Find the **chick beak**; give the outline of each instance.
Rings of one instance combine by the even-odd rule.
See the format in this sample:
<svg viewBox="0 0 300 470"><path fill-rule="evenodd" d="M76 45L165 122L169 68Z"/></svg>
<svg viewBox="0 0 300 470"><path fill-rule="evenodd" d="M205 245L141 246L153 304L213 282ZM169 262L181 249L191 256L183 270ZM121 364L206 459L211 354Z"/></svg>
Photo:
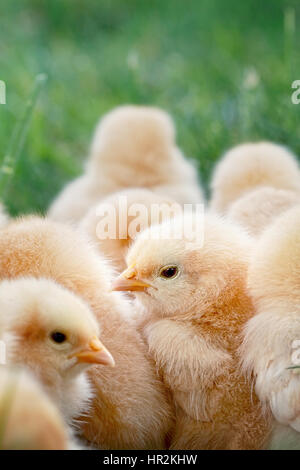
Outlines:
<svg viewBox="0 0 300 470"><path fill-rule="evenodd" d="M123 272L113 283L112 286L112 290L115 291L144 291L148 288L152 286L151 285L137 279L137 274L136 270L132 267L130 267L124 271Z"/></svg>
<svg viewBox="0 0 300 470"><path fill-rule="evenodd" d="M113 367L115 366L115 362L112 355L96 336L89 342L89 343L87 348L81 350L72 355L72 357L76 357L79 363L95 364L108 365Z"/></svg>

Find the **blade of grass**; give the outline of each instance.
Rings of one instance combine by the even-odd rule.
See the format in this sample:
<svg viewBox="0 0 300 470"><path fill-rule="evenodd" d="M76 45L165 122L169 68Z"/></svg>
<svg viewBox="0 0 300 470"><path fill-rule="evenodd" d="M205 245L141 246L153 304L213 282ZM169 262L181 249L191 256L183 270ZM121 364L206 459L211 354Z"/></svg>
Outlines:
<svg viewBox="0 0 300 470"><path fill-rule="evenodd" d="M31 95L27 101L25 107L24 112L20 120L16 124L9 143L8 150L5 155L0 170L0 202L5 202L5 198L7 193L8 187L14 175L19 157L22 151L29 128L35 107L36 107L41 91L47 79L47 75L43 74L40 74L36 76L34 87Z"/></svg>

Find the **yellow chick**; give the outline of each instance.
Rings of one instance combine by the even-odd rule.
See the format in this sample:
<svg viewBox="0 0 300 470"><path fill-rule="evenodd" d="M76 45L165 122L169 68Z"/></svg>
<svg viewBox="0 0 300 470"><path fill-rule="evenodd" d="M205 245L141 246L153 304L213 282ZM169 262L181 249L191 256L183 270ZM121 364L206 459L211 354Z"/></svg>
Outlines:
<svg viewBox="0 0 300 470"><path fill-rule="evenodd" d="M174 216L181 210L181 206L173 200L159 195L150 190L144 189L132 189L121 191L113 194L104 199L90 210L80 223L80 227L91 239L99 251L112 261L115 268L120 272L126 267L126 263L125 259L128 249L138 232L154 224L162 222L165 218ZM107 233L106 222L109 217L112 222L113 233Z"/></svg>
<svg viewBox="0 0 300 470"><path fill-rule="evenodd" d="M176 145L174 125L169 115L165 112L157 108L151 107L129 105L116 108L102 118L96 129L85 171L83 175L68 185L57 198L50 208L49 215L52 219L64 222L68 221L78 223L86 214L88 210L108 194L127 188L137 187L150 189L165 197L171 197L181 204L203 202L203 195L197 180L197 172L192 163L186 160Z"/></svg>
<svg viewBox="0 0 300 470"><path fill-rule="evenodd" d="M212 178L211 187L212 193L210 207L214 210L221 213L226 213L232 203L249 191L262 186L268 186L273 188L294 191L299 194L300 190L300 174L298 165L294 156L285 148L270 142L259 142L257 143L246 143L235 147L227 152L217 165Z"/></svg>
<svg viewBox="0 0 300 470"><path fill-rule="evenodd" d="M174 219L172 224L174 232L168 232L170 223L152 227L141 233L130 249L127 258L128 268L114 283L114 290L126 290L134 292L136 297L136 307L141 316L141 327L158 368L172 393L177 412L176 431L170 448L179 449L253 449L263 447L269 431L269 419L263 417L258 399L251 392L251 386L240 371L238 352L242 327L254 312L252 303L246 289L246 277L252 242L241 229L210 214L206 214L203 226L203 239L196 230L191 238L191 229L194 225L194 216L190 215ZM190 228L186 234L185 226ZM167 239L164 234L171 234Z"/></svg>
<svg viewBox="0 0 300 470"><path fill-rule="evenodd" d="M173 412L167 392L160 378L157 374L153 360L149 357L147 348L136 328L133 318L133 309L130 303L122 294L111 292L111 285L113 274L109 263L87 243L81 234L68 226L37 217L30 217L12 222L0 232L0 278L14 278L27 276L44 277L55 281L81 297L89 306L97 318L101 331L101 339L113 356L116 364L116 368L93 367L87 372L95 392L88 416L83 416L81 430L84 438L96 447L104 449L146 449L165 448L173 423Z"/></svg>
<svg viewBox="0 0 300 470"><path fill-rule="evenodd" d="M7 366L0 366L0 427L1 431L0 444L0 450L66 450L70 448L69 443L69 437L64 423L57 409L36 380L30 375L24 371L14 370Z"/></svg>
<svg viewBox="0 0 300 470"><path fill-rule="evenodd" d="M5 280L0 283L0 313L5 330L11 333L13 340L7 344L7 359L9 363L25 366L37 376L61 411L66 420L71 424L72 420L86 411L92 396L92 390L85 371L93 364L114 366L114 361L111 355L98 338L99 334L99 326L90 309L78 296L49 279L20 278L13 280Z"/></svg>
<svg viewBox="0 0 300 470"><path fill-rule="evenodd" d="M265 186L246 193L230 205L227 215L229 219L240 224L253 236L259 236L263 230L275 220L280 215L292 207L300 203L300 194L293 191L273 188Z"/></svg>
<svg viewBox="0 0 300 470"><path fill-rule="evenodd" d="M300 271L300 206L289 210L275 221L262 235L257 244L249 270L248 284L258 312L247 324L245 330L245 337L242 349L243 362L245 370L254 375L256 392L263 403L266 409L271 409L276 420L283 425L290 426L300 433L300 380L299 369L290 368L300 364L300 291L299 287Z"/></svg>

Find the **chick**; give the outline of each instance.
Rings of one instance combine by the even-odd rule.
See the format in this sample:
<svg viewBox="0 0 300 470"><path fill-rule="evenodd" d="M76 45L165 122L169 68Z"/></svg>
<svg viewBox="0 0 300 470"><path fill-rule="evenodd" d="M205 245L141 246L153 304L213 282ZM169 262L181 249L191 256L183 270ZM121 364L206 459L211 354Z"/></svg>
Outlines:
<svg viewBox="0 0 300 470"><path fill-rule="evenodd" d="M172 393L177 412L176 430L171 447L175 449L249 449L262 447L269 432L269 419L262 416L260 404L256 396L251 394L251 385L240 372L238 352L242 327L253 313L253 306L246 289L246 277L252 242L241 229L210 214L205 215L202 240L198 232L186 232L183 228L196 226L192 214L174 219L173 232L167 232L171 222L149 228L141 233L130 249L127 258L128 269L114 282L114 290L128 290L135 293L137 308L140 312L142 329L157 365ZM164 237L169 233L169 238Z"/></svg>
<svg viewBox="0 0 300 470"><path fill-rule="evenodd" d="M25 366L38 376L40 382L44 384L49 394L60 409L67 421L71 424L72 420L86 411L92 395L91 387L85 372L92 364L114 365L113 358L103 345L98 338L99 334L99 326L90 309L78 296L49 279L19 278L12 280L5 280L0 283L0 314L6 331L12 333L14 340L7 347L8 362L14 364Z"/></svg>
<svg viewBox="0 0 300 470"><path fill-rule="evenodd" d="M136 328L132 318L133 307L122 294L111 292L112 272L110 265L90 246L80 233L67 226L36 217L30 217L13 222L0 232L0 278L13 278L26 276L45 277L53 280L82 297L88 304L96 316L101 328L101 339L113 356L116 364L116 368L93 367L87 372L95 392L88 416L83 416L81 430L84 438L95 446L104 449L139 449L164 448L173 423L173 411L165 388L156 372L154 363L148 354L147 348Z"/></svg>
<svg viewBox="0 0 300 470"><path fill-rule="evenodd" d="M170 198L162 197L149 190L143 189L131 189L121 191L113 194L104 199L89 211L80 224L80 228L87 233L99 251L106 255L112 262L117 271L121 272L125 269L126 265L125 259L128 249L138 232L153 224L158 223L169 217L172 217L181 211L181 206ZM108 217L112 217L113 233L107 233L105 224Z"/></svg>
<svg viewBox="0 0 300 470"><path fill-rule="evenodd" d="M259 236L263 230L275 220L279 216L284 212L295 205L300 203L300 194L293 191L272 188L267 186L265 187L260 187L249 192L242 196L230 205L227 216L232 220L242 225L252 236Z"/></svg>
<svg viewBox="0 0 300 470"><path fill-rule="evenodd" d="M270 408L274 416L279 423L289 426L300 432L300 380L299 369L289 369L299 364L300 326L300 292L299 288L300 270L300 206L291 209L276 220L274 224L267 228L258 241L249 270L248 284L257 308L257 313L247 324L245 330L245 337L242 349L243 362L245 370L254 375L257 394L264 404L266 409Z"/></svg>
<svg viewBox="0 0 300 470"><path fill-rule="evenodd" d="M197 173L192 163L188 162L176 146L174 125L169 115L158 108L128 105L116 108L102 118L96 129L85 171L83 175L68 185L57 198L50 208L49 215L52 219L64 222L69 221L77 223L85 216L89 209L104 197L111 193L127 188L136 187L151 189L164 197L171 197L181 204L202 202L203 195L197 180Z"/></svg>
<svg viewBox="0 0 300 470"><path fill-rule="evenodd" d="M246 143L233 148L226 153L216 167L213 175L211 185L212 197L210 206L214 210L221 213L225 213L231 204L247 192L261 186L268 186L273 188L300 192L300 174L298 165L293 155L285 148L270 142L259 142L257 143Z"/></svg>
<svg viewBox="0 0 300 470"><path fill-rule="evenodd" d="M0 445L0 450L64 450L69 449L69 437L64 423L58 411L52 402L36 380L30 375L24 371L15 370L8 367L0 366L0 426L1 430Z"/></svg>

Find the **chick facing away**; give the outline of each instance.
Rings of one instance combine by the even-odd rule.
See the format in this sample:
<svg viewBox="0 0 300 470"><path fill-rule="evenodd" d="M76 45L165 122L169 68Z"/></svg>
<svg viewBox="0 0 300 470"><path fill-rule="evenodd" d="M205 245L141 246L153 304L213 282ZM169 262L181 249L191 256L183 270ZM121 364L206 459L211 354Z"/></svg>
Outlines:
<svg viewBox="0 0 300 470"><path fill-rule="evenodd" d="M167 233L166 222L142 232L130 249L127 258L128 268L116 280L113 286L114 290L129 290L135 293L137 309L140 313L142 329L158 368L172 393L177 412L176 430L171 447L178 449L243 449L260 448L264 446L270 430L269 417L263 417L261 407L257 397L251 393L251 385L240 371L238 350L243 326L255 311L246 288L246 278L252 241L240 228L211 214L205 214L202 239L196 232L194 239L189 236L165 239L162 234ZM173 220L174 234L184 234L183 226L193 227L193 214Z"/></svg>
<svg viewBox="0 0 300 470"><path fill-rule="evenodd" d="M210 207L214 210L220 213L226 213L231 204L249 191L263 186L267 186L272 188L292 191L299 194L300 190L300 176L299 167L296 159L289 150L279 145L269 142L258 142L256 143L245 143L237 146L231 149L227 152L216 166L212 177L211 186L211 198Z"/></svg>
<svg viewBox="0 0 300 470"><path fill-rule="evenodd" d="M176 145L175 138L175 130L171 117L161 109L152 107L128 105L116 108L102 118L96 129L85 171L80 177L66 186L49 209L49 216L57 221L78 223L86 214L89 209L109 194L128 188L143 188L150 189L164 197L169 197L182 204L202 202L203 196L197 177L197 172L192 163L186 160Z"/></svg>

